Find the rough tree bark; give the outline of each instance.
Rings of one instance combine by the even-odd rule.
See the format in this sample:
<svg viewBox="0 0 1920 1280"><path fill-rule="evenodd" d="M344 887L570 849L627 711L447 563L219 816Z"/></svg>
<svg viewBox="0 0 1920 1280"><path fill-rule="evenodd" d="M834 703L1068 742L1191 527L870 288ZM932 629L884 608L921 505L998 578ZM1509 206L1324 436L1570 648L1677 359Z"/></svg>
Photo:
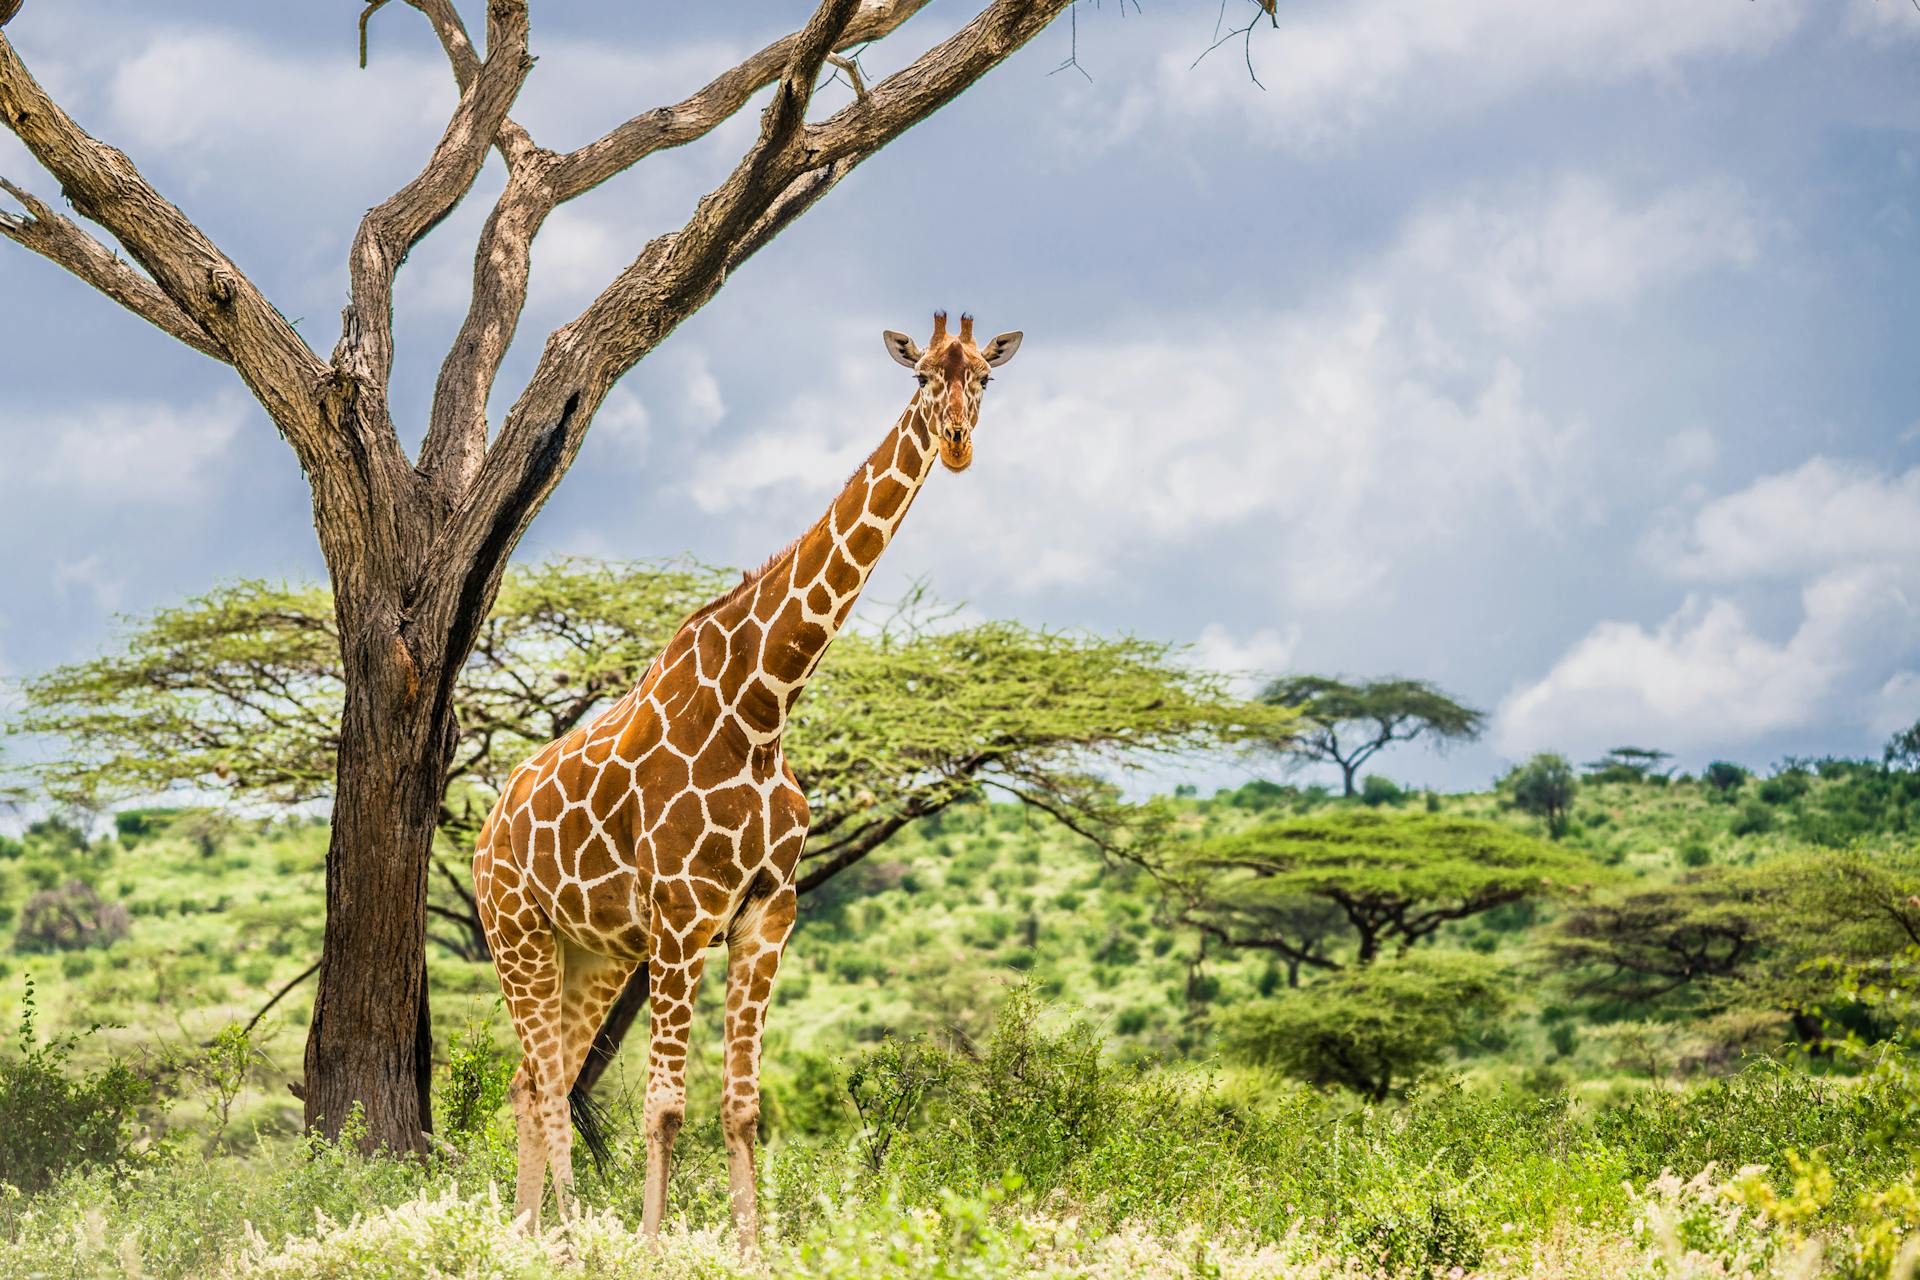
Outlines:
<svg viewBox="0 0 1920 1280"><path fill-rule="evenodd" d="M732 272L882 146L956 96L1045 27L1071 0L995 0L959 31L822 121L806 119L823 67L843 50L887 36L927 0L821 0L802 29L765 47L678 104L645 111L570 154L542 149L509 113L531 67L527 0L487 0L484 59L450 0L408 0L435 28L461 95L446 129L418 176L366 215L353 242L342 337L329 359L317 355L231 259L142 176L125 154L86 133L43 91L5 33L0 33L0 118L58 183L75 211L113 236L132 262L19 186L0 180L25 213L0 213L0 235L44 257L186 344L235 370L289 442L311 485L315 525L334 589L347 685L327 873L327 920L302 1091L309 1128L333 1137L356 1104L364 1111L367 1146L424 1150L431 1048L424 957L430 851L454 735L452 685L493 602L510 552L577 454L596 410L615 382L717 291ZM552 210L661 150L700 138L771 86L757 139L680 230L654 238L579 316L547 337L535 374L491 433L488 402L527 296L531 243ZM394 281L407 255L469 191L490 151L503 159L509 178L478 239L470 310L441 367L419 458L407 458L388 410ZM16 16L21 0L0 0L0 26Z"/></svg>

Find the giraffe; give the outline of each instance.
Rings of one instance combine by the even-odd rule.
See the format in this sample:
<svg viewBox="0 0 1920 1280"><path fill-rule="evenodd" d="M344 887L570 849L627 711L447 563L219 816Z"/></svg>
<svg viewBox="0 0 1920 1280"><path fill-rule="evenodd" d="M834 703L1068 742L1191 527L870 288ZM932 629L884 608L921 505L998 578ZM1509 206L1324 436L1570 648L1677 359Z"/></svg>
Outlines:
<svg viewBox="0 0 1920 1280"><path fill-rule="evenodd" d="M1018 331L976 347L970 315L951 334L940 311L925 351L904 333L884 333L888 354L915 373L917 387L905 412L819 520L783 551L685 621L636 686L603 712L535 753L512 773L479 836L473 867L478 908L523 1054L511 1088L518 1137L517 1214L536 1232L549 1171L561 1220L572 1214L570 1097L592 1041L614 999L640 965L647 965L650 1038L644 1108L646 1147L643 1232L657 1233L665 1212L669 1161L685 1108L685 1075L694 1001L709 946L727 943L722 1113L733 1217L743 1251L753 1249L757 1234L753 1146L758 1125L761 1040L776 972L796 917L795 873L808 829L808 802L783 756L782 736L788 713L842 624L937 458L956 473L969 467L984 386L1021 345Z"/></svg>

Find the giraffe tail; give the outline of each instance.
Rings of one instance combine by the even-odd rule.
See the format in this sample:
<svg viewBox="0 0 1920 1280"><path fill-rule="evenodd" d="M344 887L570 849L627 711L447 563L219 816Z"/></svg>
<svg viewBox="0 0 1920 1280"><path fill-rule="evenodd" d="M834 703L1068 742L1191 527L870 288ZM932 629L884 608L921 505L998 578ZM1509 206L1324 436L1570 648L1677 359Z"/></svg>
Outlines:
<svg viewBox="0 0 1920 1280"><path fill-rule="evenodd" d="M577 1082L569 1093L568 1099L572 1122L581 1141L587 1150L597 1173L604 1175L612 1156L608 1133L609 1116L605 1105L594 1098L588 1089Z"/></svg>

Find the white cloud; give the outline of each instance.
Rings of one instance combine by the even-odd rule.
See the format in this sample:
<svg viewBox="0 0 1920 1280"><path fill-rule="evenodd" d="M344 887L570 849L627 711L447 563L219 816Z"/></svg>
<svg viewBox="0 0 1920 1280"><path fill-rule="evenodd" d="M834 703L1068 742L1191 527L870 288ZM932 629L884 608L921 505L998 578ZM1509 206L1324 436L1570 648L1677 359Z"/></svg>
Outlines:
<svg viewBox="0 0 1920 1280"><path fill-rule="evenodd" d="M682 404L682 419L696 430L704 432L719 424L726 414L726 406L719 383L713 373L704 353L695 350L676 360L681 376Z"/></svg>
<svg viewBox="0 0 1920 1280"><path fill-rule="evenodd" d="M1720 459L1719 442L1712 432L1706 428L1696 427L1683 430L1667 438L1662 447L1661 469L1667 476L1682 476L1709 469Z"/></svg>
<svg viewBox="0 0 1920 1280"><path fill-rule="evenodd" d="M1688 64L1715 58L1761 56L1776 47L1808 10L1807 0L1770 0L1763 4L1710 0L1658 6L1643 0L1594 0L1570 7L1525 0L1373 0L1362 4L1281 7L1279 30L1257 29L1251 55L1266 92L1248 83L1239 41L1216 51L1196 69L1186 44L1161 56L1157 68L1123 96L1116 116L1101 117L1093 128L1110 132L1116 118L1134 127L1153 119L1184 131L1197 119L1233 121L1252 139L1290 148L1311 148L1337 142L1397 112L1427 118L1468 113L1545 84L1609 83L1642 78L1672 84Z"/></svg>
<svg viewBox="0 0 1920 1280"><path fill-rule="evenodd" d="M1802 591L1803 618L1785 641L1768 640L1734 601L1690 596L1674 614L1651 630L1629 622L1602 622L1571 648L1543 678L1515 690L1497 708L1493 744L1514 759L1540 749L1593 753L1625 740L1650 741L1679 751L1821 724L1860 723L1871 713L1866 703L1844 697L1847 680L1874 634L1920 635L1909 586L1895 571L1869 568L1825 574Z"/></svg>
<svg viewBox="0 0 1920 1280"><path fill-rule="evenodd" d="M1194 645L1194 658L1199 666L1228 676L1237 692L1252 697L1269 679L1290 667L1301 637L1301 628L1296 624L1281 630L1262 627L1242 637L1218 622L1204 627Z"/></svg>
<svg viewBox="0 0 1920 1280"><path fill-rule="evenodd" d="M297 154L303 167L314 156L352 159L363 167L375 157L417 153L422 161L452 111L457 94L444 60L381 51L372 69L359 70L350 48L279 50L244 35L218 28L178 29L157 35L112 67L104 93L115 140L132 149L165 152L176 162L200 165L203 179L231 178L223 163L244 160L249 174L258 166L262 143Z"/></svg>
<svg viewBox="0 0 1920 1280"><path fill-rule="evenodd" d="M56 591L63 597L76 592L83 594L102 612L111 612L117 609L124 595L125 579L111 573L101 555L91 554L76 560L56 562L51 577Z"/></svg>
<svg viewBox="0 0 1920 1280"><path fill-rule="evenodd" d="M1447 205L1415 219L1401 249L1406 263L1440 290L1480 309L1490 328L1507 334L1531 331L1546 315L1572 307L1625 305L1659 284L1714 266L1748 266L1756 256L1762 233L1747 197L1727 183L1707 182L1672 190L1632 205L1610 187L1592 178L1573 176L1530 198L1515 203L1510 193Z"/></svg>
<svg viewBox="0 0 1920 1280"><path fill-rule="evenodd" d="M1879 44L1920 38L1920 16L1910 0L1849 0L1846 13L1846 26L1851 33Z"/></svg>
<svg viewBox="0 0 1920 1280"><path fill-rule="evenodd" d="M1290 605L1326 609L1389 592L1396 563L1490 521L1517 518L1542 534L1589 514L1588 443L1581 422L1557 420L1535 405L1510 324L1537 328L1578 309L1626 306L1637 292L1746 257L1748 241L1699 233L1706 218L1737 227L1755 222L1733 192L1713 183L1632 201L1581 178L1452 200L1412 219L1406 235L1342 288L1286 312L1168 317L1143 335L1054 342L1037 332L988 398L971 475L934 478L915 518L918 544L966 553L940 559L941 580L969 593L986 581L1028 592L1125 580L1143 559L1224 540L1260 561ZM830 393L804 393L771 424L698 457L690 485L703 510L771 509L787 524L804 520L876 441L906 395L891 365L863 355L842 364Z"/></svg>
<svg viewBox="0 0 1920 1280"><path fill-rule="evenodd" d="M242 425L258 421L259 413L236 393L224 393L200 404L181 406L157 402L109 402L67 411L42 422L38 432L46 441L34 478L41 485L89 500L142 504L176 504L194 499L216 488L228 449Z"/></svg>
<svg viewBox="0 0 1920 1280"><path fill-rule="evenodd" d="M627 462L637 465L645 461L651 444L651 414L640 398L623 387L616 387L608 396L594 417L591 438L598 444L611 444Z"/></svg>
<svg viewBox="0 0 1920 1280"><path fill-rule="evenodd" d="M1744 490L1706 502L1680 527L1657 530L1643 544L1647 558L1676 576L1707 581L1771 577L1798 577L1829 566L1864 560L1920 561L1920 467L1896 476L1878 473L1864 465L1815 456L1794 470L1762 478Z"/></svg>
<svg viewBox="0 0 1920 1280"><path fill-rule="evenodd" d="M1736 492L1703 501L1688 520L1646 538L1642 554L1674 577L1717 584L1714 594L1690 594L1673 614L1654 628L1615 620L1596 625L1539 679L1518 686L1499 707L1493 739L1497 748L1514 757L1539 749L1600 750L1618 740L1647 740L1678 749L1743 741L1781 731L1841 727L1879 736L1920 705L1920 679L1904 667L1920 644L1920 468L1897 476L1816 456L1798 468L1759 479ZM1797 584L1799 620L1783 638L1771 638L1742 600L1766 601L1784 582Z"/></svg>
<svg viewBox="0 0 1920 1280"><path fill-rule="evenodd" d="M1902 670L1889 677L1874 696L1869 727L1878 736L1889 736L1920 722L1920 671Z"/></svg>

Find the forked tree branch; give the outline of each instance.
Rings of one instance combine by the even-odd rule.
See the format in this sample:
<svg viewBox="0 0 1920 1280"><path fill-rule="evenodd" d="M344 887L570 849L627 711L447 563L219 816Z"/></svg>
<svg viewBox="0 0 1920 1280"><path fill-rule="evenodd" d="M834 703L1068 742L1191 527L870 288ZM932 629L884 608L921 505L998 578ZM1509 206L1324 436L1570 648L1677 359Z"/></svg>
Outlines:
<svg viewBox="0 0 1920 1280"><path fill-rule="evenodd" d="M60 185L74 209L112 234L147 273L156 287L224 353L289 440L310 472L330 462L330 434L316 390L327 381L328 369L238 267L182 211L160 195L124 153L87 135L46 93L25 66L8 38L0 33L0 118Z"/></svg>
<svg viewBox="0 0 1920 1280"><path fill-rule="evenodd" d="M450 0L406 0L410 5L424 15L433 26L451 65L458 89L465 94L473 78L479 74L482 63L462 20ZM533 140L523 127L509 118L501 121L494 142L510 167L534 149Z"/></svg>
<svg viewBox="0 0 1920 1280"><path fill-rule="evenodd" d="M771 43L678 104L646 111L565 157L558 180L562 200L574 198L655 152L695 141L745 106L752 96L782 74L792 61L804 33L797 32ZM834 53L884 38L927 5L929 0L868 0L860 6L831 45Z"/></svg>
<svg viewBox="0 0 1920 1280"><path fill-rule="evenodd" d="M79 226L5 178L0 178L0 187L26 210L26 217L0 212L0 234L62 267L124 307L194 349L223 362L229 360L226 351L168 297L153 282Z"/></svg>
<svg viewBox="0 0 1920 1280"><path fill-rule="evenodd" d="M513 121L505 122L500 145L509 165L508 183L486 223L477 246L470 309L439 373L429 430L420 457L420 472L446 493L461 494L479 472L486 449L487 408L498 371L513 340L528 291L532 242L553 210L657 152L699 140L744 107L751 97L790 68L806 33L799 32L774 41L679 103L636 115L597 140L563 156L538 150ZM882 38L925 6L928 0L872 0L860 6L829 43L840 50ZM448 0L409 0L433 22L463 87L474 74L478 61Z"/></svg>
<svg viewBox="0 0 1920 1280"><path fill-rule="evenodd" d="M364 217L350 252L351 300L334 362L337 368L359 381L361 395L375 394L384 401L393 360L392 305L394 279L408 252L450 212L472 186L532 65L528 52L528 16L525 0L489 0L488 58L468 77L460 101L440 141L420 174Z"/></svg>

